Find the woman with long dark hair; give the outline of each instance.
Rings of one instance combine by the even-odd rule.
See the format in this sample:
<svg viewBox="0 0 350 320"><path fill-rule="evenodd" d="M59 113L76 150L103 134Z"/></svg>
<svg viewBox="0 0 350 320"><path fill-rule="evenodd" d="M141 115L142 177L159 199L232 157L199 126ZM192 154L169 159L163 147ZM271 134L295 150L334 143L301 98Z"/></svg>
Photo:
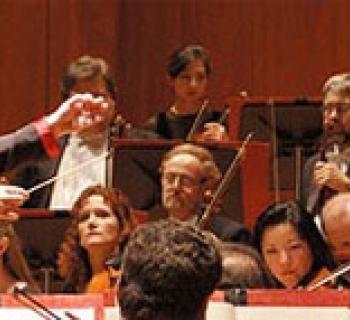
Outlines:
<svg viewBox="0 0 350 320"><path fill-rule="evenodd" d="M330 269L334 268L334 263L330 253L324 240L318 230L312 218L300 205L295 202L287 202L274 204L267 208L259 217L256 223L254 231L254 242L257 249L261 254L269 270L275 279L279 287L289 288L306 287L328 274Z"/></svg>

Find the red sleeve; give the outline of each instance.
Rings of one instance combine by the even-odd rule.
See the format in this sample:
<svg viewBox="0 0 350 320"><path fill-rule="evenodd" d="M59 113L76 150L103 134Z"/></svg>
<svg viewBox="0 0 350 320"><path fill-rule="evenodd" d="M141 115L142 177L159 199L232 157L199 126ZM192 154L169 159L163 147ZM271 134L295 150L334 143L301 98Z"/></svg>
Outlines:
<svg viewBox="0 0 350 320"><path fill-rule="evenodd" d="M39 135L45 150L48 156L52 158L58 157L60 153L60 148L59 143L55 136L53 134L44 118L43 118L33 123Z"/></svg>

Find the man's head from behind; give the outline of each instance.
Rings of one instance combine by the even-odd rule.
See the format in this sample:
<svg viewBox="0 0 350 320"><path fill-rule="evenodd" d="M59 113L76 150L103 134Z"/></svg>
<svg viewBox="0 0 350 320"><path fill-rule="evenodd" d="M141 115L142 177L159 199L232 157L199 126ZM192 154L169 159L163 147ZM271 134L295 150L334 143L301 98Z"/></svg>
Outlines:
<svg viewBox="0 0 350 320"><path fill-rule="evenodd" d="M216 185L220 178L221 174L214 161L213 157L209 151L202 147L191 144L182 144L175 147L164 155L161 165L162 205L168 210L170 215L182 220L187 220L197 213L203 203L203 198L206 191L212 189Z"/></svg>
<svg viewBox="0 0 350 320"><path fill-rule="evenodd" d="M339 263L350 262L350 193L340 193L329 200L325 205L322 211L321 219L323 227L327 240L329 246L335 259Z"/></svg>
<svg viewBox="0 0 350 320"><path fill-rule="evenodd" d="M139 227L131 237L126 247L122 261L122 275L120 285L119 299L122 315L128 320L173 320L202 319L208 297L214 289L221 276L221 256L211 239L194 227L172 219L167 219Z"/></svg>
<svg viewBox="0 0 350 320"><path fill-rule="evenodd" d="M275 285L269 272L263 262L262 259L257 251L251 247L240 243L228 243L222 242L219 248L222 255L223 271L222 277L218 287L222 289L226 289L243 288L247 289L260 288L269 288Z"/></svg>

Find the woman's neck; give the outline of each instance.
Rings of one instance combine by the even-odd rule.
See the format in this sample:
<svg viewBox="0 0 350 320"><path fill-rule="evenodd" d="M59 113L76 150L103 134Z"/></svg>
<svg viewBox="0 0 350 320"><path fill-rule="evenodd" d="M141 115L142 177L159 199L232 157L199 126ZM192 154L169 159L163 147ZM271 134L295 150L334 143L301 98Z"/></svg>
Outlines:
<svg viewBox="0 0 350 320"><path fill-rule="evenodd" d="M173 105L172 105L170 110L175 114L192 114L198 112L201 107L203 104L203 100L201 100L193 102L189 102L178 100L176 100Z"/></svg>
<svg viewBox="0 0 350 320"><path fill-rule="evenodd" d="M92 272L93 276L94 275L103 271L106 270L106 262L111 256L114 252L114 245L106 245L104 246L97 246L88 251L89 259Z"/></svg>

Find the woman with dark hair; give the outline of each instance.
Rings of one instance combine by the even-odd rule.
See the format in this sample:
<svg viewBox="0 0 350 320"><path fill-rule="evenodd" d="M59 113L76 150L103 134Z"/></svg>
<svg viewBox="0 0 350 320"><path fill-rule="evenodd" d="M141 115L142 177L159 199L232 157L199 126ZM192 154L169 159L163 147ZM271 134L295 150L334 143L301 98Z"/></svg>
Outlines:
<svg viewBox="0 0 350 320"><path fill-rule="evenodd" d="M72 211L72 221L66 232L65 237L58 254L58 263L59 272L69 286L72 291L89 293L96 292L101 292L112 287L115 274L114 270L107 267L107 261L113 258L120 256L129 235L134 226L133 220L131 216L131 210L127 198L120 190L98 186L93 186L84 190L74 205Z"/></svg>
<svg viewBox="0 0 350 320"><path fill-rule="evenodd" d="M254 231L254 242L257 249L261 254L269 270L280 287L288 288L307 287L321 279L328 274L330 269L334 268L334 263L330 253L324 240L320 234L312 218L298 203L292 202L278 203L270 206L261 214L256 223Z"/></svg>
<svg viewBox="0 0 350 320"><path fill-rule="evenodd" d="M183 139L187 137L193 125L199 110L208 103L207 96L207 88L209 76L211 72L211 68L209 56L205 49L199 45L188 45L176 51L171 55L167 70L170 85L172 88L174 96L174 100L169 109L165 112L161 112L147 121L145 129L155 132L163 138L170 139ZM210 111L206 110L201 118L197 134L202 140L226 140L228 137L225 126L219 122L222 114L217 111Z"/></svg>

